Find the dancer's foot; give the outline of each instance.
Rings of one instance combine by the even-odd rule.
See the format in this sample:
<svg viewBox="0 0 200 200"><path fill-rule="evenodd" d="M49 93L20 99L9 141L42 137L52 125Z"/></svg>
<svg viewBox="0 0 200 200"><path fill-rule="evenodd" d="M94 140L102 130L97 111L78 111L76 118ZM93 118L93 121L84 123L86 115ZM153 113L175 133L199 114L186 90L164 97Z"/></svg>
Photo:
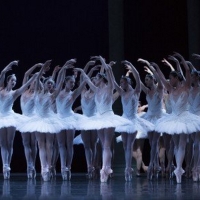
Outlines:
<svg viewBox="0 0 200 200"><path fill-rule="evenodd" d="M125 180L128 182L132 180L132 175L133 169L131 168L126 168L125 171Z"/></svg>
<svg viewBox="0 0 200 200"><path fill-rule="evenodd" d="M10 179L10 172L11 168L7 165L4 165L3 168L3 173L4 179Z"/></svg>
<svg viewBox="0 0 200 200"><path fill-rule="evenodd" d="M95 168L93 167L88 167L88 173L86 175L88 179L93 179L95 175Z"/></svg>
<svg viewBox="0 0 200 200"><path fill-rule="evenodd" d="M114 171L110 168L102 168L100 171L100 181L103 182L107 182L108 179L113 172Z"/></svg>
<svg viewBox="0 0 200 200"><path fill-rule="evenodd" d="M28 166L27 169L27 175L28 179L32 179L36 177L36 172L34 167L32 166Z"/></svg>
<svg viewBox="0 0 200 200"><path fill-rule="evenodd" d="M49 169L50 173L50 177L53 178L57 177L56 176L56 168L53 166L52 165Z"/></svg>
<svg viewBox="0 0 200 200"><path fill-rule="evenodd" d="M175 173L177 183L181 183L182 177L182 175L185 171L182 169L177 169L177 167L175 171L174 169L174 175Z"/></svg>
<svg viewBox="0 0 200 200"><path fill-rule="evenodd" d="M43 180L43 181L47 182L45 181L50 181L50 173L48 168L44 168L46 169L42 169L42 174L41 172Z"/></svg>
<svg viewBox="0 0 200 200"><path fill-rule="evenodd" d="M151 166L149 166L147 172L147 178L150 180L154 179L153 178L153 167Z"/></svg>
<svg viewBox="0 0 200 200"><path fill-rule="evenodd" d="M140 177L141 175L140 171L141 170L137 169L136 174L137 177Z"/></svg>
<svg viewBox="0 0 200 200"><path fill-rule="evenodd" d="M70 169L66 167L66 168L61 169L62 179L65 180L71 180L71 173Z"/></svg>
<svg viewBox="0 0 200 200"><path fill-rule="evenodd" d="M199 177L198 176L198 172L197 167L195 170L195 167L192 171L192 177L194 182L197 182Z"/></svg>

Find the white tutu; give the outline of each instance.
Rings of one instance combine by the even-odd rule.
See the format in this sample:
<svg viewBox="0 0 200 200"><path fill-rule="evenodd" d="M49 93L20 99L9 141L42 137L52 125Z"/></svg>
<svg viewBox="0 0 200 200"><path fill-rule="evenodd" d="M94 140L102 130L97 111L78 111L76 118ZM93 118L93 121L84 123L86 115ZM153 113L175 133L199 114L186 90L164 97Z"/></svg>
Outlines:
<svg viewBox="0 0 200 200"><path fill-rule="evenodd" d="M5 128L10 127L12 126L17 128L18 124L19 124L26 120L27 118L27 117L20 114L16 113L13 111L10 112L5 114L4 112L4 114L0 113L0 128Z"/></svg>
<svg viewBox="0 0 200 200"><path fill-rule="evenodd" d="M134 118L130 119L131 118L127 118L123 115L122 117L124 117L132 122L132 125L130 126L125 126L127 127L122 126L121 128L121 126L116 128L115 131L118 132L125 132L131 134L131 133L140 132L139 137L141 138L145 138L147 137L147 133L154 130L154 125L150 122L146 120L141 118L142 117L138 117L138 115L134 115ZM120 131L122 130L124 129L124 131Z"/></svg>
<svg viewBox="0 0 200 200"><path fill-rule="evenodd" d="M2 114L4 113L0 113L0 128L14 127L18 128L17 127L19 123L23 123L23 122L27 117L20 114L16 113L12 110L13 111L10 111L6 113Z"/></svg>
<svg viewBox="0 0 200 200"><path fill-rule="evenodd" d="M78 135L74 138L73 143L74 145L78 145L83 144L83 141L81 137L81 134Z"/></svg>
<svg viewBox="0 0 200 200"><path fill-rule="evenodd" d="M46 133L50 133L55 134L53 133L58 133L62 130L64 129L63 124L64 123L60 120L59 119L56 114L52 115L48 115L48 117L43 117L36 115L32 116L34 117L29 117L29 119L25 121L27 122L25 123L20 124L17 128L20 132L24 133L27 132L35 132Z"/></svg>
<svg viewBox="0 0 200 200"><path fill-rule="evenodd" d="M131 132L132 125L131 121L124 118L120 116L116 115L115 115L113 111L108 111L101 114L99 114L99 113L94 116L87 118L89 119L89 123L87 125L88 130L98 130L106 128L115 128L119 126L120 126L122 130L128 129L127 128L129 125L130 129Z"/></svg>
<svg viewBox="0 0 200 200"><path fill-rule="evenodd" d="M188 111L184 111L178 115L173 113L163 117L158 120L155 126L155 131L170 134L188 134L200 131L200 117L191 113Z"/></svg>

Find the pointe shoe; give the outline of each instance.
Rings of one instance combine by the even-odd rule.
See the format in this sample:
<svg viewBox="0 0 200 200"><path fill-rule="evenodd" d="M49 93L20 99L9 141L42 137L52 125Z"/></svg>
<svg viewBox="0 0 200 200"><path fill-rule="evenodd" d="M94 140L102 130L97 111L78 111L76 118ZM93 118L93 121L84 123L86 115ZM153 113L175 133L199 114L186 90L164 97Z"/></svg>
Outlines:
<svg viewBox="0 0 200 200"><path fill-rule="evenodd" d="M53 178L57 177L56 176L56 171L55 167L51 166L49 169L50 173L50 177Z"/></svg>
<svg viewBox="0 0 200 200"><path fill-rule="evenodd" d="M192 171L190 167L187 167L185 170L185 177L187 178L191 178L192 176Z"/></svg>
<svg viewBox="0 0 200 200"><path fill-rule="evenodd" d="M175 165L174 167L173 163L170 167L169 172L169 179L172 179L174 176Z"/></svg>
<svg viewBox="0 0 200 200"><path fill-rule="evenodd" d="M174 171L174 175L175 173L177 183L181 183L182 177L182 175L185 171L182 169L175 169Z"/></svg>
<svg viewBox="0 0 200 200"><path fill-rule="evenodd" d="M194 182L197 182L199 177L198 176L198 170L197 169L193 169L192 172L192 178Z"/></svg>
<svg viewBox="0 0 200 200"><path fill-rule="evenodd" d="M107 182L108 180L108 179L113 172L114 171L110 168L106 169L101 169L100 172L100 181L103 182Z"/></svg>
<svg viewBox="0 0 200 200"><path fill-rule="evenodd" d="M162 170L163 169L159 166L158 166L154 168L154 173L156 178L160 177L159 176L159 174Z"/></svg>
<svg viewBox="0 0 200 200"><path fill-rule="evenodd" d="M67 168L61 169L62 178L64 181L67 180L71 180L71 173L70 169L66 167Z"/></svg>
<svg viewBox="0 0 200 200"><path fill-rule="evenodd" d="M49 169L43 169L41 174L42 174L43 181L46 181L44 182L49 181L50 181L50 174Z"/></svg>
<svg viewBox="0 0 200 200"><path fill-rule="evenodd" d="M147 172L147 176L148 180L152 180L153 178L153 167L150 167L149 165Z"/></svg>
<svg viewBox="0 0 200 200"><path fill-rule="evenodd" d="M32 179L36 177L36 172L34 167L30 166L27 168L27 175L28 179Z"/></svg>
<svg viewBox="0 0 200 200"><path fill-rule="evenodd" d="M140 177L141 175L140 170L137 169L136 174L137 177Z"/></svg>
<svg viewBox="0 0 200 200"><path fill-rule="evenodd" d="M146 165L142 166L142 169L145 171L143 172L147 172L148 168L148 166L144 166Z"/></svg>
<svg viewBox="0 0 200 200"><path fill-rule="evenodd" d="M132 180L132 175L133 169L131 168L126 168L125 171L125 181L129 182L130 181Z"/></svg>
<svg viewBox="0 0 200 200"><path fill-rule="evenodd" d="M93 167L89 167L88 169L88 173L86 175L88 179L93 179L95 175L95 168Z"/></svg>
<svg viewBox="0 0 200 200"><path fill-rule="evenodd" d="M7 165L4 165L3 168L3 173L4 179L10 179L10 172L11 168Z"/></svg>

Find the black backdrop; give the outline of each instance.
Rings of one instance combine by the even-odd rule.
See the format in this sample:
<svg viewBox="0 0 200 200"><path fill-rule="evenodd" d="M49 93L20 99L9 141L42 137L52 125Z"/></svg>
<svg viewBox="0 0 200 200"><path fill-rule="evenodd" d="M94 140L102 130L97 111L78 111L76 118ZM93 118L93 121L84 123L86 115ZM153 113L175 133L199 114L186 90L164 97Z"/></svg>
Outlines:
<svg viewBox="0 0 200 200"><path fill-rule="evenodd" d="M109 24L108 11L108 2L105 0L93 0L81 1L77 0L41 1L28 1L22 0L20 1L5 1L0 3L0 63L1 69L13 60L19 60L19 66L13 67L12 73L16 74L18 79L17 88L21 85L22 79L25 71L34 64L39 62L43 62L48 59L52 59L52 68L56 65L63 65L67 59L73 58L77 58L77 67L83 67L91 55L101 55L109 59ZM187 15L187 4L186 0L138 1L124 0L123 14L124 20L124 54L124 58L133 62L141 74L141 79L144 80L144 74L142 66L136 62L139 57L141 57L161 64L160 60L175 51L179 52L188 59L188 38ZM14 152L11 167L13 172L26 172L26 165L20 133L17 132L14 143ZM77 146L75 151L72 168L75 171L86 171L85 159L82 146ZM15 112L21 112L18 99L15 103L14 108ZM144 94L140 95L144 104L145 102ZM39 170L39 159L37 159L37 167Z"/></svg>

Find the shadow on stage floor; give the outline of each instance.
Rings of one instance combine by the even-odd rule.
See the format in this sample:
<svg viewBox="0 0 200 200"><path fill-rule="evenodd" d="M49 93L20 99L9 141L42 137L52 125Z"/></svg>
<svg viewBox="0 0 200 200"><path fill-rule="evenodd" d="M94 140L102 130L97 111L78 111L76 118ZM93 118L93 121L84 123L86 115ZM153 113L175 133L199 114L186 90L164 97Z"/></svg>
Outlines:
<svg viewBox="0 0 200 200"><path fill-rule="evenodd" d="M134 176L131 182L125 182L123 174L116 174L106 183L100 183L99 178L95 180L87 180L84 174L73 173L71 181L62 181L60 173L59 175L58 173L56 179L49 182L43 182L38 173L35 180L27 180L26 174L11 174L10 180L3 180L2 174L0 174L0 199L14 199L12 200L21 199L26 199L30 200L35 199L43 199L45 200L50 199L54 200L61 199L75 199L79 200L86 199L96 200L100 199L104 200L117 199L115 200L128 199L181 199L200 199L200 183L195 183L190 179L183 178L182 183L177 185L175 179L169 180L163 178L155 179L152 181L148 181L145 175L138 177Z"/></svg>

